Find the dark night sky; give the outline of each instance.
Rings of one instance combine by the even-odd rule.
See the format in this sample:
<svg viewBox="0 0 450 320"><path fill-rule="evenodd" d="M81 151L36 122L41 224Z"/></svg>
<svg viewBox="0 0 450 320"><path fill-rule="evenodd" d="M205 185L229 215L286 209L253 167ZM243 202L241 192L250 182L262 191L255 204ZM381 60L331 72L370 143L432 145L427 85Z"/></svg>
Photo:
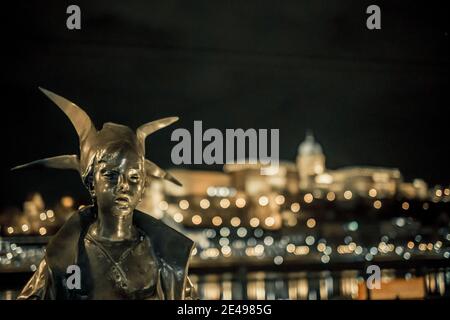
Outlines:
<svg viewBox="0 0 450 320"><path fill-rule="evenodd" d="M76 173L53 170L9 172L11 166L49 156L78 152L76 133L67 119L36 87L42 86L66 97L82 106L100 127L104 122L113 121L134 127L160 117L177 115L182 118L175 127L193 128L193 120L203 120L205 128L280 128L280 152L283 159L294 160L297 148L307 129L312 129L323 147L330 168L352 165L369 165L399 167L407 180L420 177L431 183L450 183L450 171L446 151L449 139L449 119L445 111L450 107L450 34L448 11L442 0L414 3L403 1L224 1L140 1L71 1L17 1L3 9L2 96L3 124L1 128L3 163L1 169L2 194L0 206L20 205L28 191L40 190L49 202L64 194L88 198ZM148 157L164 167L170 167L171 129L165 129L147 140ZM82 31L66 30L66 7L73 3L80 5L82 12ZM382 11L382 30L370 31L365 26L367 5L379 4Z"/></svg>

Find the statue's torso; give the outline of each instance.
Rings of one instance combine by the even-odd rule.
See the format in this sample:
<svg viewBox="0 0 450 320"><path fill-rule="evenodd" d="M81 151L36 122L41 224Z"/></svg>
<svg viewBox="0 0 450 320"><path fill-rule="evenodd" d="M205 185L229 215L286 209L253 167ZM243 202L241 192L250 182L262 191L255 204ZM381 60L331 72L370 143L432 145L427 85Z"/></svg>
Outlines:
<svg viewBox="0 0 450 320"><path fill-rule="evenodd" d="M90 289L89 295L91 299L157 299L162 298L159 293L161 285L160 281L158 263L151 246L150 239L142 234L136 242L122 243L102 243L87 235L84 240L85 251L87 258L83 269L88 270L89 274Z"/></svg>
<svg viewBox="0 0 450 320"><path fill-rule="evenodd" d="M196 297L195 291L187 276L187 268L190 254L193 247L193 242L158 220L138 211L134 213L133 222L143 237L135 246L130 246L124 243L124 248L109 248L111 259L104 253L105 245L100 245L89 239L87 231L95 220L95 207L86 207L71 216L50 242L47 247L45 259L41 262L37 270L19 295L18 299L169 299L192 299ZM67 288L66 283L73 274L67 271L69 266L77 265L81 272L81 288ZM126 249L131 247L130 252L125 253Z"/></svg>

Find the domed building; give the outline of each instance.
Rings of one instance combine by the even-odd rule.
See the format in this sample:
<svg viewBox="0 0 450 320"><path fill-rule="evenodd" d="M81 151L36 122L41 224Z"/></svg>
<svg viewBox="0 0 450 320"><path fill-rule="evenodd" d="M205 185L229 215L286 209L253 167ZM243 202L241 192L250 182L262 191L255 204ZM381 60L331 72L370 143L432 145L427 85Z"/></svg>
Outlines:
<svg viewBox="0 0 450 320"><path fill-rule="evenodd" d="M300 182L300 189L307 190L312 189L315 185L315 178L316 176L324 173L325 169L325 157L323 153L321 145L317 143L312 133L311 132L307 132L305 140L300 144L298 149L297 164L297 169L299 174Z"/></svg>
<svg viewBox="0 0 450 320"><path fill-rule="evenodd" d="M428 188L426 183L422 180L417 180L413 183L405 183L399 169L395 168L376 167L368 166L354 166L341 168L334 170L325 169L325 157L321 146L315 139L312 133L308 132L305 139L299 146L297 160L297 167L299 178L299 186L300 190L305 192L316 191L330 192L338 198L350 198L352 194L364 197L392 198L399 193L403 197L411 199L415 198L422 199L426 198Z"/></svg>

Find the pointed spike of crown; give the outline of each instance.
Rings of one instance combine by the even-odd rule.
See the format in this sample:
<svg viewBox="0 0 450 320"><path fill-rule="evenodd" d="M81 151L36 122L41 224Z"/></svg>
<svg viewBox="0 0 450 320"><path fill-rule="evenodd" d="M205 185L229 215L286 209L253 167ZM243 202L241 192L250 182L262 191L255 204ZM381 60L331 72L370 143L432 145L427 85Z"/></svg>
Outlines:
<svg viewBox="0 0 450 320"><path fill-rule="evenodd" d="M165 118L153 121L140 126L136 131L136 134L138 138L144 149L145 151L145 140L147 136L161 129L166 127L175 122L179 120L179 118L177 117L168 117L166 118Z"/></svg>
<svg viewBox="0 0 450 320"><path fill-rule="evenodd" d="M39 166L58 169L70 169L78 171L80 170L80 167L78 157L75 155L63 155L59 156L53 157L37 160L21 165L15 167L11 169L11 171Z"/></svg>
<svg viewBox="0 0 450 320"><path fill-rule="evenodd" d="M162 169L154 163L147 159L145 159L145 167L146 175L161 179L164 179L173 183L179 186L183 185L175 178L170 174L164 170Z"/></svg>
<svg viewBox="0 0 450 320"><path fill-rule="evenodd" d="M75 128L80 140L81 141L85 140L91 133L96 131L95 127L90 118L83 109L78 106L65 98L54 93L41 87L38 88L62 110L70 120Z"/></svg>

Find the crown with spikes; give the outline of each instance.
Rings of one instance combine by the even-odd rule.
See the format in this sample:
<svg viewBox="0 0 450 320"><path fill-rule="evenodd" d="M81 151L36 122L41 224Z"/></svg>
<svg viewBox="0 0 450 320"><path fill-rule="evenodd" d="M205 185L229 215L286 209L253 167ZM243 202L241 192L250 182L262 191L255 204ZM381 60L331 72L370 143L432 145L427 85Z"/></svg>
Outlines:
<svg viewBox="0 0 450 320"><path fill-rule="evenodd" d="M92 172L94 161L97 151L111 143L126 143L132 146L140 154L145 155L145 140L147 136L177 121L179 117L170 117L147 123L141 126L134 133L129 127L113 123L104 123L102 130L97 130L86 112L78 106L65 98L40 87L38 88L63 111L72 123L79 137L80 149L80 156L74 155L64 155L38 160L12 168L12 170L20 169L29 167L40 166L61 169L71 169L79 172L84 184L88 186L88 180L89 176ZM181 183L168 173L149 160L145 158L144 165L146 176L146 180L153 178L165 179L181 187Z"/></svg>

